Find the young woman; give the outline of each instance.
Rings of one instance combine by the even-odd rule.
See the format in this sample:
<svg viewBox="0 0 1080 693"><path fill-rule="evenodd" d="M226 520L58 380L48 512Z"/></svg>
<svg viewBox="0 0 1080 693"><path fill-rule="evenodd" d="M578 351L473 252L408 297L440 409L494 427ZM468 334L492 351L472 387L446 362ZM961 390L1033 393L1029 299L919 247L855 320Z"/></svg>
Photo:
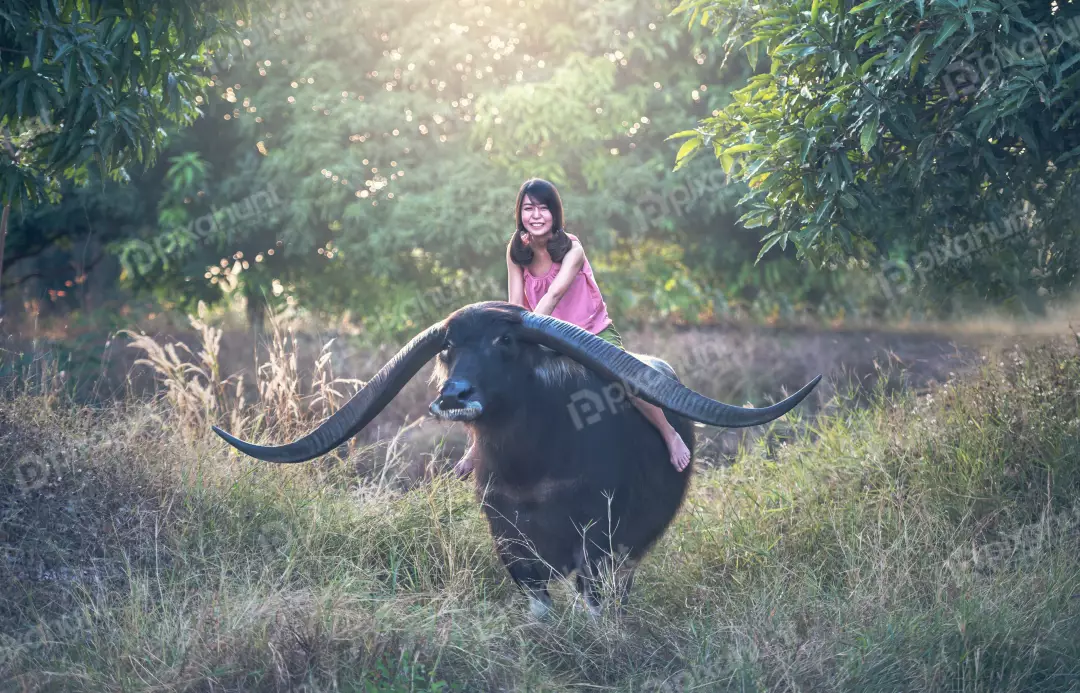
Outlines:
<svg viewBox="0 0 1080 693"><path fill-rule="evenodd" d="M580 241L563 229L563 212L561 199L556 189L550 182L540 179L530 179L524 183L519 191L516 208L516 230L507 248L508 288L508 302L521 306L537 314L548 315L574 324L623 349L623 343L609 316ZM690 453L685 443L667 420L662 409L633 396L629 399L659 431L669 449L671 464L681 472L689 463ZM455 473L463 479L473 470L475 443L469 449L455 467Z"/></svg>

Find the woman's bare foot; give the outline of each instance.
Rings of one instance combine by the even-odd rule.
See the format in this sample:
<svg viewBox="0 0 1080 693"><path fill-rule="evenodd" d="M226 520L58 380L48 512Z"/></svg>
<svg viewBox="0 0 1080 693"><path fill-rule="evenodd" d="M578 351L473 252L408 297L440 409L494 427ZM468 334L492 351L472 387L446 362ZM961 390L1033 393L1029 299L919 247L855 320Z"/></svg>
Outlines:
<svg viewBox="0 0 1080 693"><path fill-rule="evenodd" d="M687 446L676 430L671 426L661 408L631 395L630 400L633 404L660 433L668 449L671 463L679 472L683 471L689 464L691 455Z"/></svg>
<svg viewBox="0 0 1080 693"><path fill-rule="evenodd" d="M689 450L685 443L679 434L672 428L669 435L665 441L669 450L671 463L678 471L682 472L686 468L690 461L691 455Z"/></svg>

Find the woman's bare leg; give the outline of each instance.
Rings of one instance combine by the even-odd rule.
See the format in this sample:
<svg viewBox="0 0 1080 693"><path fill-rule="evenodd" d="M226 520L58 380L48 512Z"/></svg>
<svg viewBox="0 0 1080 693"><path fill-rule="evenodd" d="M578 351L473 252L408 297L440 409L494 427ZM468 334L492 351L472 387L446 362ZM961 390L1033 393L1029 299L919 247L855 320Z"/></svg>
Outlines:
<svg viewBox="0 0 1080 693"><path fill-rule="evenodd" d="M684 470L690 461L690 451L681 437L670 424L661 408L630 395L629 399L658 430L661 434L668 448L672 465L680 472Z"/></svg>

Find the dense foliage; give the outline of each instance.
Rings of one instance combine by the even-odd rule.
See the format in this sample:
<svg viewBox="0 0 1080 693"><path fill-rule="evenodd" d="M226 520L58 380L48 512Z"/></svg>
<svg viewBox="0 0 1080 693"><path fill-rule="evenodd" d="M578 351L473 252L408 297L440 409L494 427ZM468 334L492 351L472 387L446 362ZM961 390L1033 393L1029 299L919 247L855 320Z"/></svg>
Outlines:
<svg viewBox="0 0 1080 693"><path fill-rule="evenodd" d="M199 106L203 117L171 134L167 161L131 184L140 190L128 214L99 212L96 238L119 261L98 271L119 272L123 287L153 294L165 305L191 309L196 301L244 296L252 323L261 323L262 306L296 306L334 316L350 313L384 336L400 337L468 300L504 297L503 249L512 229L512 207L518 185L529 176L547 176L562 189L570 231L582 236L612 309L620 320L655 318L695 321L733 312L772 318L822 307L829 317L853 311L868 292L848 291L853 275L827 272L796 273L792 253L754 268L755 238L735 228L734 201L744 192L703 164L672 172L677 145L667 135L726 105L729 89L707 84L719 75L737 85L749 75L745 61L724 61L719 42L704 29L691 32L665 16L672 7L639 0L621 0L597 6L575 0L547 0L539 10L553 20L538 23L513 3L450 3L413 0L402 4L327 3L279 7L274 14L244 27L243 50L218 56L205 77L215 96ZM73 195L51 209L51 223L87 236L85 200ZM13 243L22 246L46 223L36 210L17 225Z"/></svg>
<svg viewBox="0 0 1080 693"><path fill-rule="evenodd" d="M670 171L673 148L663 140L673 129L722 105L727 95L701 90L718 66L718 56L705 54L697 38L669 20L654 2L633 0L596 5L575 0L546 0L526 16L515 3L409 1L404 3L331 6L310 20L289 7L274 22L255 29L249 59L230 66L222 97L235 107L229 116L265 157L258 176L288 191L281 233L287 257L325 258L318 282L309 281L314 267L304 262L306 281L293 283L298 299L308 306L348 306L362 315L385 314L433 284L453 286L476 272L504 282L504 248L512 229L513 204L519 183L531 176L547 177L562 188L569 230L580 234L594 257L648 235L667 241L721 241L709 221L730 227L734 191L718 186L686 204L688 218L641 208L643 197L666 201L684 182ZM505 295L481 295L459 286L455 303ZM683 306L692 315L709 307L707 296ZM671 267L649 280L665 285L679 270ZM574 22L537 22L539 16L574 18ZM409 316L400 310L400 327L414 329ZM618 289L609 281L613 300L618 301Z"/></svg>
<svg viewBox="0 0 1080 693"><path fill-rule="evenodd" d="M895 316L913 305L913 286L932 289L931 310L954 313L963 306L940 296L1012 299L1031 309L1069 288L1077 261L1072 241L1073 50L1069 7L1042 17L1025 4L998 13L874 0L856 8L837 0L745 7L722 0L695 0L680 7L653 0L541 0L526 11L514 0L416 0L388 3L325 1L275 6L254 21L219 22L239 5L223 5L192 29L200 38L240 31L234 51L198 52L204 73L190 64L180 121L167 130L167 158L123 187L94 174L68 176L60 203L24 210L14 224L5 266L22 265L4 284L76 308L75 295L40 279L60 276L70 288L95 268L99 285L152 296L167 309L243 297L251 324L260 326L264 309L297 307L329 317L344 317L395 340L464 302L504 296L503 250L511 229L516 188L529 176L547 177L562 189L569 230L582 237L617 321L662 318L683 322L735 315L773 320L806 314L827 318ZM27 62L0 92L13 104L22 88L35 100ZM1019 45L1041 46L1041 57L1016 66L1007 61ZM1051 29L1042 44L1022 44L1026 25ZM137 158L146 149L118 139L114 155ZM189 2L157 23L184 22ZM40 21L39 10L26 6L18 22ZM146 106L166 112L166 88ZM142 55L119 38L121 60ZM698 153L717 154L721 167Z"/></svg>
<svg viewBox="0 0 1080 693"><path fill-rule="evenodd" d="M1080 16L1074 3L997 1L912 3L905 0L800 0L749 5L731 0L688 0L680 7L694 24L710 24L760 69L720 113L701 120L699 129L682 133L682 161L709 150L733 178L749 185L741 220L750 228L762 228L762 251L792 242L804 256L821 261L923 252L920 274L935 274L941 290L951 290L964 282L1000 300L1016 292L1047 294L1070 286L1078 266L1075 217L1076 154L1080 154ZM1003 223L1015 226L1025 203L1035 209L1035 226L1019 234L1003 231Z"/></svg>
<svg viewBox="0 0 1080 693"><path fill-rule="evenodd" d="M6 154L0 158L0 204L40 203L50 194L54 202L62 179L87 182L91 165L101 177L128 178L123 167L152 162L163 143L166 127L190 123L197 115L196 103L205 80L200 74L211 52L229 39L248 12L247 0L184 0L178 3L155 0L54 0L50 1L4 0L0 7L0 129Z"/></svg>

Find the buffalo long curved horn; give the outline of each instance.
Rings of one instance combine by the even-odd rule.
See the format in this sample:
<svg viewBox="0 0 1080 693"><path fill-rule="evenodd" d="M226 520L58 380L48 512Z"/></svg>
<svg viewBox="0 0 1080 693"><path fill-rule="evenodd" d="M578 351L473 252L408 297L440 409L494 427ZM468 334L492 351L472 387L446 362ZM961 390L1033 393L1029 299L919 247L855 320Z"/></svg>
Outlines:
<svg viewBox="0 0 1080 693"><path fill-rule="evenodd" d="M784 400L766 408L753 409L729 405L706 397L686 387L619 348L572 324L552 317L525 312L520 328L523 338L546 346L570 357L598 373L624 383L629 393L655 405L665 407L695 421L718 427L733 428L760 425L780 417L797 405L811 392L821 379L820 374L797 392Z"/></svg>
<svg viewBox="0 0 1080 693"><path fill-rule="evenodd" d="M214 425L212 430L234 447L248 455L261 460L279 463L299 463L326 454L362 430L397 394L414 375L443 348L446 333L445 322L440 322L419 334L399 351L378 373L339 410L305 436L291 443L278 446L259 446L238 439Z"/></svg>

